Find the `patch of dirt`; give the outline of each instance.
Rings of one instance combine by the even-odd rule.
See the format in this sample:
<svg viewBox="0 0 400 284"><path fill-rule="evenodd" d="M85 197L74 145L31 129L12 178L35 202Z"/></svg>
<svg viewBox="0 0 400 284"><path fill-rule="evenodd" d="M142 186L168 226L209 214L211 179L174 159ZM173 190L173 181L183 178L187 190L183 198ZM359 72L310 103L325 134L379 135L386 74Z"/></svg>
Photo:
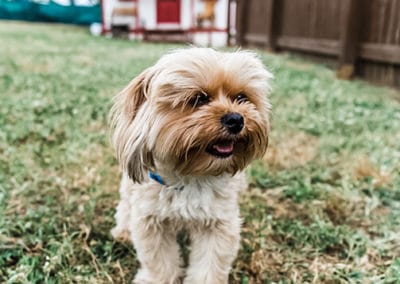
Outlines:
<svg viewBox="0 0 400 284"><path fill-rule="evenodd" d="M252 253L251 260L249 266L251 272L257 275L263 275L261 274L269 269L272 269L278 271L280 271L280 269L284 263L284 258L282 254L281 254L277 251L265 249L260 249Z"/></svg>
<svg viewBox="0 0 400 284"><path fill-rule="evenodd" d="M390 185L392 183L393 179L390 174L382 169L377 168L370 160L368 157L364 156L359 158L358 158L356 163L353 168L353 174L355 178L359 180L363 180L366 178L372 178L372 183L375 188L381 187L386 185Z"/></svg>
<svg viewBox="0 0 400 284"><path fill-rule="evenodd" d="M47 60L46 61L39 64L40 63L35 62L35 63L30 59L25 59L22 61L23 60L19 60L18 64L20 69L26 72L39 73L50 73L54 71L55 67L53 63Z"/></svg>
<svg viewBox="0 0 400 284"><path fill-rule="evenodd" d="M315 158L318 153L319 147L319 140L315 137L302 132L299 133L288 133L281 137L277 140L271 142L266 154L263 159L263 160L267 162L270 168L278 170L284 169L288 169L304 165Z"/></svg>
<svg viewBox="0 0 400 284"><path fill-rule="evenodd" d="M363 214L363 210L365 206L365 202L361 198L357 200L349 200L338 194L331 194L324 203L323 211L328 217L333 224L337 225L351 222L351 219Z"/></svg>

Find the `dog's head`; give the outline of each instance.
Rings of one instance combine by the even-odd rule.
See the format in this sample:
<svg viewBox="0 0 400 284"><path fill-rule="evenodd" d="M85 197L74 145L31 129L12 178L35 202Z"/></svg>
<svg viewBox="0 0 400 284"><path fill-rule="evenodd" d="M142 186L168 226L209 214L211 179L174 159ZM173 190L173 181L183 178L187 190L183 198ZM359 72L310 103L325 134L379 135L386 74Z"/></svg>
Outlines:
<svg viewBox="0 0 400 284"><path fill-rule="evenodd" d="M260 60L253 53L244 51L225 53L206 48L191 48L173 52L162 57L157 63L140 74L116 97L111 113L111 123L113 131L112 141L123 170L134 180L140 182L146 170L157 170L155 165L162 165L170 168L180 175L192 176L217 175L224 173L234 173L243 169L252 160L263 156L267 148L269 123L268 116L270 107L267 97L271 75L264 67Z"/></svg>

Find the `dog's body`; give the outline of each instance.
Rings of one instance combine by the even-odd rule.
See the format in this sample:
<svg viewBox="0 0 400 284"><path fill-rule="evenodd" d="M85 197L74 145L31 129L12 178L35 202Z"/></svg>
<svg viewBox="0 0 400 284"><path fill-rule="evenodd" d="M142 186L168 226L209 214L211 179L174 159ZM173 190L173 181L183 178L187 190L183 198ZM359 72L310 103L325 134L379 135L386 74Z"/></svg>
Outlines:
<svg viewBox="0 0 400 284"><path fill-rule="evenodd" d="M227 283L230 267L237 253L240 239L240 222L238 202L238 192L247 186L242 171L250 161L263 155L268 143L268 120L269 104L266 97L270 75L256 57L248 52L222 53L210 49L191 48L166 55L155 65L134 79L128 87L117 96L112 112L113 143L123 171L123 176L120 189L121 200L116 213L117 225L112 232L115 238L132 240L141 266L134 283L178 283L184 278L184 283ZM176 236L181 229L189 233L191 242L189 266L184 273Z"/></svg>
<svg viewBox="0 0 400 284"><path fill-rule="evenodd" d="M182 263L176 238L177 232L184 230L190 234L192 250L189 262L190 266L187 272L186 283L226 283L231 263L235 257L239 246L240 223L238 203L237 201L238 191L246 186L243 174L239 174L234 177L228 176L221 178L212 177L208 180L196 181L186 185L181 191L174 188L166 188L154 181L149 181L143 185L134 184L126 175L123 179L121 186L121 199L116 216L117 222L117 227L113 229L113 235L118 238L128 238L132 240L136 248L142 268L136 277L136 283L178 283L179 279L183 276Z"/></svg>

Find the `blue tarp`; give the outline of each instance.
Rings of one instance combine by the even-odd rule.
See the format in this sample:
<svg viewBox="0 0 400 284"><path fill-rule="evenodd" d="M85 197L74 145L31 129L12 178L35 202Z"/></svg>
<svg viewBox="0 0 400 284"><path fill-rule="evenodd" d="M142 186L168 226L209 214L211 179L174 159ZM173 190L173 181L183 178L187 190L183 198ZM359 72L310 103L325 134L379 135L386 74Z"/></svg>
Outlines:
<svg viewBox="0 0 400 284"><path fill-rule="evenodd" d="M59 0L55 1L47 0L0 0L0 19L23 20L30 21L53 22L80 24L84 25L96 22L97 23L101 23L101 8L100 3L96 0Z"/></svg>

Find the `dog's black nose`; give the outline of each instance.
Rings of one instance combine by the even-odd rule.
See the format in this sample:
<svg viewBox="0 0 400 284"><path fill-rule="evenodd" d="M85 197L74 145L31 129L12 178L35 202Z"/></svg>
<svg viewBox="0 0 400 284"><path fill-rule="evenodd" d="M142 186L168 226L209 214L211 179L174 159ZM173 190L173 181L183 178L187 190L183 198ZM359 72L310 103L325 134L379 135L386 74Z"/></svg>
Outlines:
<svg viewBox="0 0 400 284"><path fill-rule="evenodd" d="M243 116L238 113L232 112L234 113L229 113L223 116L222 115L221 122L222 124L230 133L235 134L239 133L243 128L244 124L244 121Z"/></svg>

